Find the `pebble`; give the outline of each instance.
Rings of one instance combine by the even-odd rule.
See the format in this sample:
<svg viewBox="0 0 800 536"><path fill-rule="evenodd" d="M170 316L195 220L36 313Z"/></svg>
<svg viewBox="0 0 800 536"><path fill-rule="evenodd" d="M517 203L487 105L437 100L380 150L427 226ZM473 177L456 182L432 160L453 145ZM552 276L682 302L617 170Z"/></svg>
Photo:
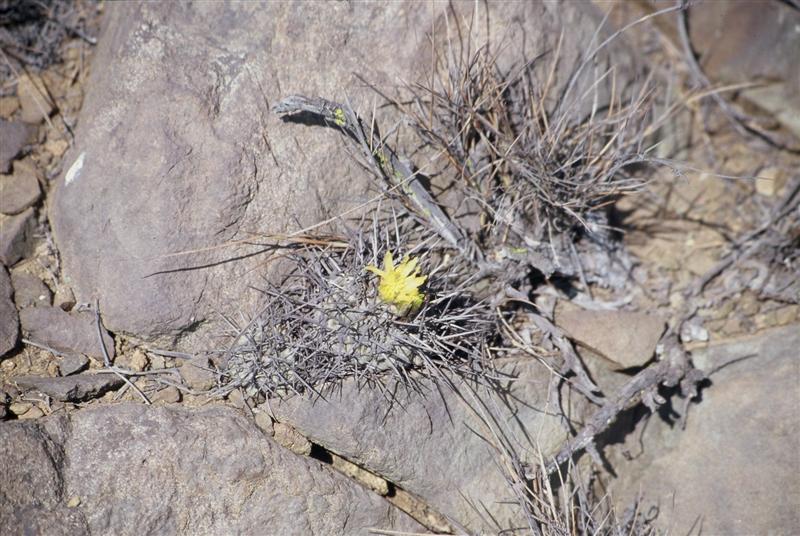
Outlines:
<svg viewBox="0 0 800 536"><path fill-rule="evenodd" d="M18 343L19 335L19 324L18 313L12 299L14 293L12 280L4 266L0 265L0 357L14 349Z"/></svg>
<svg viewBox="0 0 800 536"><path fill-rule="evenodd" d="M0 118L7 119L11 119L14 114L20 107L18 99L14 96L0 98Z"/></svg>
<svg viewBox="0 0 800 536"><path fill-rule="evenodd" d="M55 108L47 96L47 91L41 77L34 75L20 77L17 87L17 96L22 109L20 118L25 122L33 124L39 124L52 114Z"/></svg>
<svg viewBox="0 0 800 536"><path fill-rule="evenodd" d="M19 419L35 419L40 418L44 416L44 412L38 407L34 406L27 411L23 414L18 416Z"/></svg>
<svg viewBox="0 0 800 536"><path fill-rule="evenodd" d="M7 360L3 361L1 366L4 372L8 372L12 371L16 367L16 363L12 360L8 359L10 360Z"/></svg>
<svg viewBox="0 0 800 536"><path fill-rule="evenodd" d="M68 500L67 505L67 507L71 508L75 508L79 506L81 504L81 500L79 496L73 496Z"/></svg>
<svg viewBox="0 0 800 536"><path fill-rule="evenodd" d="M786 174L782 172L781 168L773 166L764 169L759 172L755 182L755 186L757 193L763 196L770 197L775 196L782 188L786 181Z"/></svg>
<svg viewBox="0 0 800 536"><path fill-rule="evenodd" d="M21 122L13 122L0 119L0 139L3 141L0 144L0 173L8 173L11 169L11 162L22 150L30 141L36 130L36 128Z"/></svg>
<svg viewBox="0 0 800 536"><path fill-rule="evenodd" d="M185 361L179 368L179 372L184 381L191 389L199 391L205 391L210 389L215 386L217 375L211 368L211 364L208 358L200 357L193 358L195 359Z"/></svg>
<svg viewBox="0 0 800 536"><path fill-rule="evenodd" d="M18 309L37 306L51 306L52 293L42 280L34 275L24 271L18 270L11 271L11 283L14 290L14 300Z"/></svg>
<svg viewBox="0 0 800 536"><path fill-rule="evenodd" d="M148 364L148 359L146 354L140 349L136 349L132 352L120 355L114 363L123 368L137 372L140 372L145 370Z"/></svg>
<svg viewBox="0 0 800 536"><path fill-rule="evenodd" d="M7 266L12 266L21 259L32 249L33 229L35 224L34 209L30 207L21 213L13 216L0 215L0 263L5 264Z"/></svg>
<svg viewBox="0 0 800 536"><path fill-rule="evenodd" d="M44 149L50 153L56 158L60 158L65 153L69 146L69 144L66 140L62 139L55 139L47 141L44 145Z"/></svg>
<svg viewBox="0 0 800 536"><path fill-rule="evenodd" d="M238 409L243 409L245 406L245 402L244 397L240 389L235 389L228 394L227 399L232 405Z"/></svg>
<svg viewBox="0 0 800 536"><path fill-rule="evenodd" d="M67 376L81 372L89 367L89 358L81 354L66 354L61 361L59 365L60 376Z"/></svg>
<svg viewBox="0 0 800 536"><path fill-rule="evenodd" d="M256 426L264 432L271 436L274 435L273 421L269 415L262 411L260 411L255 413L254 417Z"/></svg>
<svg viewBox="0 0 800 536"><path fill-rule="evenodd" d="M41 196L41 190L35 168L27 162L17 162L13 163L13 173L9 175L0 175L0 212L9 215L17 214L36 204Z"/></svg>
<svg viewBox="0 0 800 536"><path fill-rule="evenodd" d="M180 390L173 386L169 386L160 390L154 395L150 398L152 403L158 403L169 404L176 403L180 402L181 398L181 394Z"/></svg>
<svg viewBox="0 0 800 536"><path fill-rule="evenodd" d="M11 403L8 407L9 411L17 416L25 414L28 411L34 406L31 402L18 401Z"/></svg>

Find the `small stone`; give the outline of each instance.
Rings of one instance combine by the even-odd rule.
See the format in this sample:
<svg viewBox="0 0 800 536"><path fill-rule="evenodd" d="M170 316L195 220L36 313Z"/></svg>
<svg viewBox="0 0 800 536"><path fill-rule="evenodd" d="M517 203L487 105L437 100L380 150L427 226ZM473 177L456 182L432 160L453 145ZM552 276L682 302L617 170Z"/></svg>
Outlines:
<svg viewBox="0 0 800 536"><path fill-rule="evenodd" d="M39 124L52 114L55 108L48 96L48 92L43 82L41 77L34 75L20 77L17 87L17 96L22 109L20 118L25 122L33 124Z"/></svg>
<svg viewBox="0 0 800 536"><path fill-rule="evenodd" d="M75 353L84 354L101 362L104 358L99 338L94 314L90 312L72 312L68 313L57 307L35 307L24 309L20 312L20 321L23 331L34 342L41 343L62 353ZM111 359L113 359L115 351L113 338L105 330L101 328L104 344Z"/></svg>
<svg viewBox="0 0 800 536"><path fill-rule="evenodd" d="M49 288L36 276L27 272L19 270L12 270L11 275L11 281L14 291L14 300L18 309L23 309L28 307L43 306L50 306L52 302L52 294Z"/></svg>
<svg viewBox="0 0 800 536"><path fill-rule="evenodd" d="M120 355L116 360L115 363L122 368L137 372L144 371L148 364L148 359L145 353L140 349L135 349L133 352Z"/></svg>
<svg viewBox="0 0 800 536"><path fill-rule="evenodd" d="M18 416L24 414L32 408L33 404L29 402L18 401L11 403L8 407L9 411L14 414Z"/></svg>
<svg viewBox="0 0 800 536"><path fill-rule="evenodd" d="M262 411L260 411L255 413L254 419L256 424L262 431L271 436L274 435L273 421L269 415Z"/></svg>
<svg viewBox="0 0 800 536"><path fill-rule="evenodd" d="M4 214L11 215L17 214L36 204L40 198L41 191L35 168L28 163L16 162L13 166L13 173L10 175L0 175L0 212Z"/></svg>
<svg viewBox="0 0 800 536"><path fill-rule="evenodd" d="M217 374L211 369L211 365L208 358L200 357L193 358L195 359L185 361L179 368L179 372L182 378L191 389L199 391L205 391L211 389L216 383Z"/></svg>
<svg viewBox="0 0 800 536"><path fill-rule="evenodd" d="M280 422L275 422L273 426L274 432L274 439L281 445L297 454L307 456L311 453L312 445L309 440L290 426Z"/></svg>
<svg viewBox="0 0 800 536"><path fill-rule="evenodd" d="M235 407L238 409L243 409L245 406L245 402L244 397L240 389L235 389L229 393L227 397L228 401Z"/></svg>
<svg viewBox="0 0 800 536"><path fill-rule="evenodd" d="M619 311L561 310L557 308L555 318L556 324L563 328L576 342L587 347L616 365L615 369L624 369L643 365L652 359L657 344L665 328L665 321L658 316L637 312Z"/></svg>
<svg viewBox="0 0 800 536"><path fill-rule="evenodd" d="M61 158L66 151L69 147L69 143L63 139L56 139L47 141L44 145L44 149L50 153L56 158Z"/></svg>
<svg viewBox="0 0 800 536"><path fill-rule="evenodd" d="M18 313L12 299L13 292L12 278L10 278L5 266L0 265L0 357L6 354L16 347L19 337L19 322Z"/></svg>
<svg viewBox="0 0 800 536"><path fill-rule="evenodd" d="M774 166L763 169L759 172L755 183L755 187L758 194L769 197L775 196L782 188L786 181L786 175L781 168Z"/></svg>
<svg viewBox="0 0 800 536"><path fill-rule="evenodd" d="M181 402L181 393L179 389L173 386L169 386L160 390L154 395L150 399L152 403L171 404Z"/></svg>
<svg viewBox="0 0 800 536"><path fill-rule="evenodd" d="M149 358L151 370L160 370L166 368L166 361L164 357L160 355L154 354L150 354Z"/></svg>
<svg viewBox="0 0 800 536"><path fill-rule="evenodd" d="M71 288L63 284L58 286L54 298L53 305L65 311L70 311L76 306L76 300L72 291Z"/></svg>
<svg viewBox="0 0 800 536"><path fill-rule="evenodd" d="M0 215L0 263L11 266L27 255L32 248L33 228L35 224L34 212L33 208L29 208L19 214L12 216Z"/></svg>
<svg viewBox="0 0 800 536"><path fill-rule="evenodd" d="M4 360L0 366L4 372L9 372L13 371L16 367L16 363L14 361L10 360Z"/></svg>
<svg viewBox="0 0 800 536"><path fill-rule="evenodd" d="M7 121L0 119L0 146L0 173L8 173L11 169L11 162L22 150L30 141L36 131L35 127L24 123Z"/></svg>
<svg viewBox="0 0 800 536"><path fill-rule="evenodd" d="M67 376L81 372L88 368L89 364L89 358L81 354L68 354L63 357L59 365L59 371L61 376Z"/></svg>
<svg viewBox="0 0 800 536"><path fill-rule="evenodd" d="M19 419L35 419L40 418L44 416L44 412L39 408L33 405L28 411L23 414L18 416Z"/></svg>
<svg viewBox="0 0 800 536"><path fill-rule="evenodd" d="M5 119L11 119L20 106L19 101L15 96L9 96L0 98L0 118Z"/></svg>
<svg viewBox="0 0 800 536"><path fill-rule="evenodd" d="M81 500L79 496L73 496L68 500L67 505L67 507L71 508L75 508L79 506L81 504Z"/></svg>
<svg viewBox="0 0 800 536"><path fill-rule="evenodd" d="M33 376L20 376L13 379L20 388L36 390L57 400L75 402L88 400L100 396L109 391L120 387L125 381L113 374L81 374L65 377L49 378Z"/></svg>

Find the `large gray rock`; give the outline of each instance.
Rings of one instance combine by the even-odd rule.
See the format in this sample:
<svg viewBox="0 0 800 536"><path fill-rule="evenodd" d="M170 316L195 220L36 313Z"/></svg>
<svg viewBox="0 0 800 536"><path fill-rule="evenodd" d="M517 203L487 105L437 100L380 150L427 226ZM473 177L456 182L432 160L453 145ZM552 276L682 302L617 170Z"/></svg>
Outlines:
<svg viewBox="0 0 800 536"><path fill-rule="evenodd" d="M56 529L31 532L42 534L106 534L129 535L195 534L266 534L307 535L368 534L368 527L421 532L421 527L379 497L314 461L294 455L264 436L255 425L233 410L219 407L196 411L129 404L83 410L61 418L50 417L36 422L0 423L0 524L8 534L20 534L48 519Z"/></svg>
<svg viewBox="0 0 800 536"><path fill-rule="evenodd" d="M800 324L763 332L753 337L695 352L692 358L701 369L714 372L710 377L712 385L702 391L702 401L690 408L685 431L653 417L644 428L631 434L622 450L637 454L632 461L612 450L614 466L620 477L611 484L611 493L623 506L643 491L645 502L641 506L646 512L652 503L660 506L659 525L673 534L688 534L692 526L701 527L704 534L794 534L800 526L800 457L797 450L800 443L800 388Z"/></svg>
<svg viewBox="0 0 800 536"><path fill-rule="evenodd" d="M443 384L437 387L427 384L424 394L392 384L382 387L374 385L360 386L351 381L312 404L307 398L295 397L269 403L278 421L286 422L313 441L415 494L455 523L475 532L518 526L520 514L510 488L503 474L496 433L510 443L525 462L537 467L540 454L545 457L551 456L566 437L565 431L548 402L549 371L533 357L504 363L502 370L517 379L505 383L500 391L494 392L455 379L458 394ZM488 521L487 511L499 527Z"/></svg>
<svg viewBox="0 0 800 536"><path fill-rule="evenodd" d="M457 15L444 16L449 4L401 3L332 3L276 2L257 4L123 2L108 5L106 29L100 39L73 149L65 157L65 175L59 179L50 214L67 281L81 303L100 297L108 329L164 344L177 343L187 349L209 349L210 318L219 312L252 311L259 294L245 290L258 284L263 256L243 257L261 250L253 246L223 246L237 239L252 239L251 231L268 234L296 231L366 201L369 177L346 153L341 136L331 129L281 122L267 107L285 95L298 93L342 100L347 96L358 110L369 111L378 97L356 77L357 73L381 89L428 78L431 52L426 32L435 27L437 51L448 50L447 28L456 20L468 20L476 7L483 35L484 5L456 4ZM490 4L489 33L499 37L498 50L510 51L503 64L521 63L554 48L562 27L570 28L559 65L569 69L579 49L585 48L598 23L576 3L561 4L517 2ZM556 72L555 89L564 83L568 73Z"/></svg>

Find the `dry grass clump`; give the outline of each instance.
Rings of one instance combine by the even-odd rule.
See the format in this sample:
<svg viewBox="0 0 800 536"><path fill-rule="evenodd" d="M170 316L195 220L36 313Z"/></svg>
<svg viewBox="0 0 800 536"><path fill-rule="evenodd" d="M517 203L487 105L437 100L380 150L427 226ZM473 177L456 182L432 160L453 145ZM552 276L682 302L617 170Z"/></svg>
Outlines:
<svg viewBox="0 0 800 536"><path fill-rule="evenodd" d="M503 73L496 57L488 46L456 56L451 52L439 61L440 67L430 83L409 86L409 95L394 100L424 144L446 155L446 166L454 183L479 214L480 227L474 238L488 259L520 258L538 268L548 265L540 257L548 257L554 267L543 270L547 275L558 272L575 275L569 259L571 246L583 235L608 247L610 232L606 209L619 196L635 192L643 186L642 165L650 162L646 142L663 119L655 117L653 106L657 96L649 77L623 86L613 65L599 71L595 58L600 47L576 63L567 82L556 88L554 72L561 67L560 44L554 52ZM588 65L594 77L587 81Z"/></svg>

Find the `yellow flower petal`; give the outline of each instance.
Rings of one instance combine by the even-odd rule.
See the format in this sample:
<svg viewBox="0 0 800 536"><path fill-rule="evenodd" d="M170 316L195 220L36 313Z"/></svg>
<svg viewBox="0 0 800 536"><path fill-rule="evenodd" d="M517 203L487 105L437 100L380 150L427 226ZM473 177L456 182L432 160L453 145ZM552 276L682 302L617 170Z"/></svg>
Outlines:
<svg viewBox="0 0 800 536"><path fill-rule="evenodd" d="M367 266L366 269L380 277L378 293L381 300L394 306L401 315L419 307L423 303L424 297L419 288L427 280L427 276L419 275L418 270L419 258L410 258L407 254L395 268L392 253L388 250L384 257L384 265L382 270L372 265Z"/></svg>

